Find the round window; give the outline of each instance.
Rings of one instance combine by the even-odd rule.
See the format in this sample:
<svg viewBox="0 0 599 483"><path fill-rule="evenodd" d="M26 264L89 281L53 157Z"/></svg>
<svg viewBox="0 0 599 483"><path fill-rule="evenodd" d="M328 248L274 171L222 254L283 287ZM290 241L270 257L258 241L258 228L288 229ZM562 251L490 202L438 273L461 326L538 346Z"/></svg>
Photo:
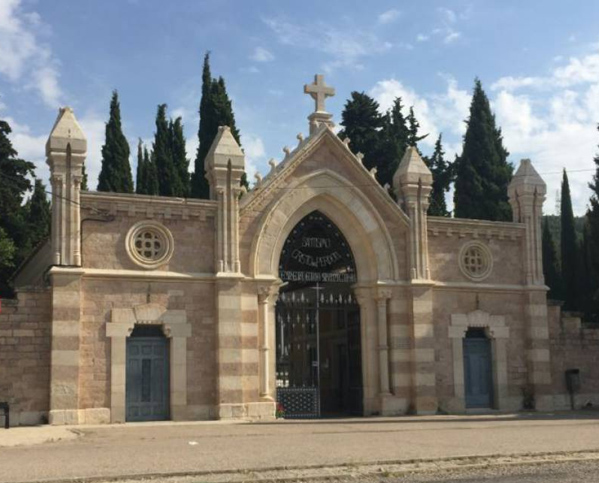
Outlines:
<svg viewBox="0 0 599 483"><path fill-rule="evenodd" d="M174 248L174 241L172 235L169 230L159 223L151 221L144 221L138 223L131 228L127 234L126 245L127 251L132 260L137 264L145 268L154 269L167 262L171 258Z"/></svg>
<svg viewBox="0 0 599 483"><path fill-rule="evenodd" d="M488 277L492 269L492 256L488 247L482 243L478 242L470 242L463 246L460 252L459 263L462 273L467 277L475 281L480 281Z"/></svg>

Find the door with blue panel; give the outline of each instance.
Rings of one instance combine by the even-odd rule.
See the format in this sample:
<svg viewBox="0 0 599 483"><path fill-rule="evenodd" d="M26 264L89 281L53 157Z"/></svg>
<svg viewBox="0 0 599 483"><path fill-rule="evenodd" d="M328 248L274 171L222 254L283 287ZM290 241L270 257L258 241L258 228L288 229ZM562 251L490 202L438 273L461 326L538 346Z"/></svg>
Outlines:
<svg viewBox="0 0 599 483"><path fill-rule="evenodd" d="M484 329L472 328L468 330L463 342L465 389L466 408L491 408L493 405L493 385L491 341L486 336Z"/></svg>
<svg viewBox="0 0 599 483"><path fill-rule="evenodd" d="M127 339L126 401L127 409L127 421L143 421L166 420L169 416L169 361L168 340L162 335L160 327L145 329L135 329L131 337Z"/></svg>

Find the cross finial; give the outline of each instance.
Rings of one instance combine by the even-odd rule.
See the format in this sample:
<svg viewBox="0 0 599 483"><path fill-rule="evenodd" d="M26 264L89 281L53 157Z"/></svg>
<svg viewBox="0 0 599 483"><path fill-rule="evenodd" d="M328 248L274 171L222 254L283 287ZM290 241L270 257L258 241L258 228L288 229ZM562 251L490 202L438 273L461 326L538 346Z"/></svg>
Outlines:
<svg viewBox="0 0 599 483"><path fill-rule="evenodd" d="M309 94L315 101L315 112L326 112L325 107L325 101L326 97L331 97L335 95L335 89L331 87L326 85L324 81L324 75L315 75L315 79L313 84L307 85L304 86L304 93Z"/></svg>

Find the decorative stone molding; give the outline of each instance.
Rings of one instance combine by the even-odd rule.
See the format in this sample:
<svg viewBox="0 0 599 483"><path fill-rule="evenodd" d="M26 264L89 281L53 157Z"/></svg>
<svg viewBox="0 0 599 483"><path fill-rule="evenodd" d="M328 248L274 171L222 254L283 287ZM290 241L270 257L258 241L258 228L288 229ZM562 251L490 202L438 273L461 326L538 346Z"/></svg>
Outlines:
<svg viewBox="0 0 599 483"><path fill-rule="evenodd" d="M487 337L491 340L494 396L494 407L500 410L507 409L508 405L507 358L506 344L509 337L509 328L505 325L505 316L492 315L481 310L476 310L467 314L452 314L448 333L448 337L452 340L453 352L453 366L454 388L456 404L455 410L464 411L466 407L465 400L465 387L463 341L469 328L473 327L484 328Z"/></svg>
<svg viewBox="0 0 599 483"><path fill-rule="evenodd" d="M137 217L142 216L148 219L180 219L184 220L197 219L204 222L208 218L215 218L216 204L213 200L199 200L131 194L116 193L82 192L81 197L81 210L87 212L91 215L103 214Z"/></svg>
<svg viewBox="0 0 599 483"><path fill-rule="evenodd" d="M477 282L485 280L491 274L493 267L493 257L491 252L487 245L479 241L471 241L466 243L461 247L458 258L459 267L463 275L472 280Z"/></svg>
<svg viewBox="0 0 599 483"><path fill-rule="evenodd" d="M125 244L127 252L132 261L141 267L147 269L154 269L169 262L174 252L174 239L170 231L163 225L157 221L149 220L145 220L137 223L131 227L126 236Z"/></svg>
<svg viewBox="0 0 599 483"><path fill-rule="evenodd" d="M447 237L465 238L489 240L496 239L503 241L517 241L524 237L526 232L526 225L517 223L495 222L480 220L452 219L428 216L428 232L430 236L437 237L443 235Z"/></svg>
<svg viewBox="0 0 599 483"><path fill-rule="evenodd" d="M168 310L159 304L149 303L128 308L116 308L112 310L110 322L106 324L106 336L111 339L111 363L110 386L111 390L110 419L111 423L121 423L126 421L126 366L127 362L126 347L126 341L133 331L135 325L160 325L165 335L169 339L170 351L170 415L172 420L182 420L187 418L187 338L191 336L191 324L187 323L186 310Z"/></svg>
<svg viewBox="0 0 599 483"><path fill-rule="evenodd" d="M321 170L297 180L289 194L279 200L262 219L252 245L250 261L250 274L257 276L263 275L278 276L278 258L284 243L289 233L302 218L314 210L319 210L333 221L346 236L355 256L359 281L386 280L395 280L400 278L397 258L390 235L381 216L364 194L351 187L346 179L329 170Z"/></svg>

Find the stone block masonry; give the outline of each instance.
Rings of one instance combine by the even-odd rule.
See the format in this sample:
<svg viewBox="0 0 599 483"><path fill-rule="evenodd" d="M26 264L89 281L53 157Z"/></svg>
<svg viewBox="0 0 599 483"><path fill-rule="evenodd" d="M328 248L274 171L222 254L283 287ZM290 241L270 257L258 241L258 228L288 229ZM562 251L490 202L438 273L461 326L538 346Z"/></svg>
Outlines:
<svg viewBox="0 0 599 483"><path fill-rule="evenodd" d="M0 400L10 403L11 419L11 426L40 424L48 421L49 399L51 331L51 296L49 290L41 289L33 291L20 291L16 300L3 300L0 316Z"/></svg>

